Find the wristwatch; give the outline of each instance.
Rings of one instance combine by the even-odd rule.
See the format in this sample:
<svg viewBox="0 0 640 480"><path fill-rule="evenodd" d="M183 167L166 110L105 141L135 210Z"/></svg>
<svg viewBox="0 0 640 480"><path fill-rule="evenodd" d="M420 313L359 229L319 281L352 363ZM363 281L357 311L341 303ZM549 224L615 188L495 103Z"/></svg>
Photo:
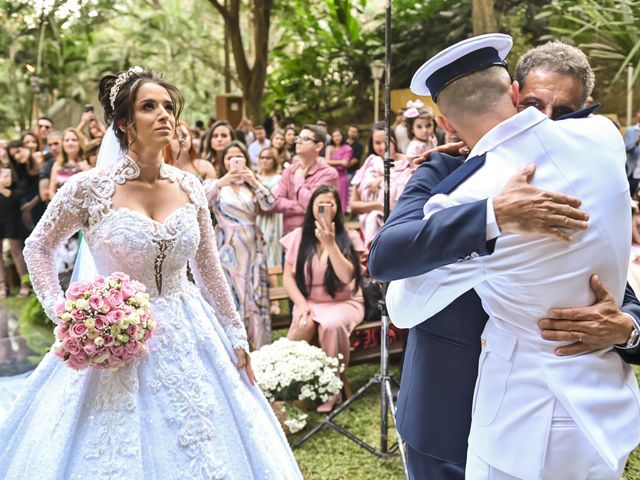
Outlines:
<svg viewBox="0 0 640 480"><path fill-rule="evenodd" d="M626 343L623 346L623 348L630 348L634 347L638 344L638 340L640 336L640 331L638 327L638 325L634 320L633 324L633 328Z"/></svg>

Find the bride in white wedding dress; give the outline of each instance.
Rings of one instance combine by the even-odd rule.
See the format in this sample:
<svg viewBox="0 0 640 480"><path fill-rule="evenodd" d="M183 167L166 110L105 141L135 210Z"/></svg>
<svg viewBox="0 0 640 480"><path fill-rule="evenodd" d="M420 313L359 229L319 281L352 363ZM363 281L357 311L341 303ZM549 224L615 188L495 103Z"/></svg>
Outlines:
<svg viewBox="0 0 640 480"><path fill-rule="evenodd" d="M199 479L296 479L303 478L275 416L254 381L245 331L221 269L205 195L196 177L163 163L160 149L170 141L182 101L178 90L149 71L137 68L101 79L100 98L113 129L109 135L121 148L113 148L113 159L70 179L57 194L26 243L25 254L35 292L50 318L55 318L54 307L63 297L54 266L55 248L81 228L100 274L122 271L146 285L158 326L147 355L116 372L91 369L76 372L48 353L25 385L0 428L0 478L5 480L26 479L192 480ZM189 264L196 284L186 279Z"/></svg>

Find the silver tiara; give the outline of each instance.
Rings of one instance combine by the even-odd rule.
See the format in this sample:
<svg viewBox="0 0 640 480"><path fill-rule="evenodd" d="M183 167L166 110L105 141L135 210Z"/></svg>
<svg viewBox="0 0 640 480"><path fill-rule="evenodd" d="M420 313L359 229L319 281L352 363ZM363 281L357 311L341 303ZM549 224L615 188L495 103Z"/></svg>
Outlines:
<svg viewBox="0 0 640 480"><path fill-rule="evenodd" d="M137 73L141 73L144 71L142 67L138 66L135 66L130 68L126 71L118 75L118 76L113 86L111 87L109 99L112 110L115 110L115 101L118 93L122 85L129 79L132 74Z"/></svg>

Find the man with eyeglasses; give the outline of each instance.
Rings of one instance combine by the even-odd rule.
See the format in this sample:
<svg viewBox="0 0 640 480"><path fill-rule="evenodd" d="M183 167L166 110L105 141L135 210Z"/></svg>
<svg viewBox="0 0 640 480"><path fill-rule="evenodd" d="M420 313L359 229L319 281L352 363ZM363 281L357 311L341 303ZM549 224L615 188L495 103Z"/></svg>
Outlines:
<svg viewBox="0 0 640 480"><path fill-rule="evenodd" d="M39 118L37 122L37 126L34 132L39 144L39 148L46 153L48 152L47 142L47 138L48 134L52 131L53 127L53 121L49 118L44 116Z"/></svg>
<svg viewBox="0 0 640 480"><path fill-rule="evenodd" d="M319 162L320 154L325 145L325 135L321 128L313 125L305 125L296 139L296 155L300 160L284 171L280 182L273 192L276 198L272 211L283 213L283 236L302 225L305 213L311 196L317 187L323 185L330 184L338 188L338 173L334 168L323 162Z"/></svg>

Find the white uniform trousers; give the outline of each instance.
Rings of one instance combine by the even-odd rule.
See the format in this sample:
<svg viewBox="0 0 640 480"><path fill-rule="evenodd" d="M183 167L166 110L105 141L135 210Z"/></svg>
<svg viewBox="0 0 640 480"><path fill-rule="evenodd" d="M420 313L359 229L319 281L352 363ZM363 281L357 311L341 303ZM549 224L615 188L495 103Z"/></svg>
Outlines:
<svg viewBox="0 0 640 480"><path fill-rule="evenodd" d="M624 468L617 472L611 470L581 431L560 403L556 401L553 416L549 439L546 452L544 468L540 476L536 472L532 472L531 476L525 479L513 476L496 469L482 460L470 449L468 451L465 476L466 480L578 480L621 480ZM522 456L527 454L527 441L525 437L522 441Z"/></svg>

